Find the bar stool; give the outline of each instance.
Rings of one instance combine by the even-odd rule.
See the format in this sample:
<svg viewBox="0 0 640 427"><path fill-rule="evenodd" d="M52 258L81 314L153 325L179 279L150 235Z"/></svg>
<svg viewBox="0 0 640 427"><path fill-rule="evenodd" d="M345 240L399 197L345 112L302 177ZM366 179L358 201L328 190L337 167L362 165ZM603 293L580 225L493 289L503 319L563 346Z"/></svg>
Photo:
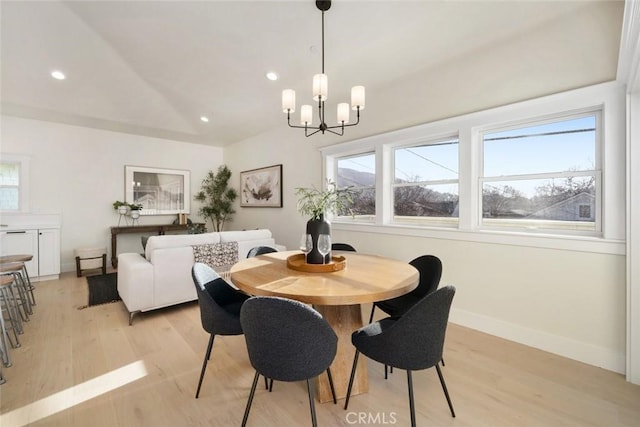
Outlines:
<svg viewBox="0 0 640 427"><path fill-rule="evenodd" d="M34 256L27 254L17 254L13 255L0 256L0 264L4 263L17 262L24 262L23 271L23 278L26 278L27 285L29 292L29 294L31 305L36 305L35 297L33 292L35 288L31 281L26 267L26 263L32 260Z"/></svg>
<svg viewBox="0 0 640 427"><path fill-rule="evenodd" d="M0 347L2 347L2 362L6 367L10 367L12 363L10 358L9 351L9 347L17 348L21 346L18 338L18 334L20 329L20 317L18 313L12 285L14 281L13 276L9 275L0 276L0 329L1 327ZM13 334L15 338L15 344L11 339L8 333L3 312L6 310Z"/></svg>
<svg viewBox="0 0 640 427"><path fill-rule="evenodd" d="M28 287L22 275L22 271L24 267L24 262L11 262L9 263L4 263L0 264L0 275L4 276L6 275L10 275L14 277L13 286L15 290L16 288L19 299L19 303L16 297L16 304L23 309L18 311L21 313L22 321L26 322L29 321L29 315L33 313L30 300L28 296Z"/></svg>

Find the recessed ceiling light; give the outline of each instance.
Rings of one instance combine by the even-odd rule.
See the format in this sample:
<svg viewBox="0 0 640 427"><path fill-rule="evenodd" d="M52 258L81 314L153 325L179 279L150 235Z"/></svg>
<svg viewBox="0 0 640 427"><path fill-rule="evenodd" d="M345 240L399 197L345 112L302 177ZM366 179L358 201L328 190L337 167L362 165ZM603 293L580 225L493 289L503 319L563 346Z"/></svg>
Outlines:
<svg viewBox="0 0 640 427"><path fill-rule="evenodd" d="M51 76L55 79L60 80L64 80L66 77L64 73L58 70L56 70L51 72Z"/></svg>
<svg viewBox="0 0 640 427"><path fill-rule="evenodd" d="M266 78L271 81L275 81L279 78L278 77L277 73L273 72L269 72L266 74Z"/></svg>
<svg viewBox="0 0 640 427"><path fill-rule="evenodd" d="M209 121L208 117L204 116L201 116L200 119L201 121L206 123L209 122Z"/></svg>

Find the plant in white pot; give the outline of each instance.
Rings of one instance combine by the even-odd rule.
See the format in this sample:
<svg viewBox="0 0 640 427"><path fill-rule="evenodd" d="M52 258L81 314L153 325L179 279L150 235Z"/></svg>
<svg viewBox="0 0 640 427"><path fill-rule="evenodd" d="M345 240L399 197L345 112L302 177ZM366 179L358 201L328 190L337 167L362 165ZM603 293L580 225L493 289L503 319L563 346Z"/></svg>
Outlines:
<svg viewBox="0 0 640 427"><path fill-rule="evenodd" d="M118 211L119 214L121 215L125 215L128 211L128 204L124 202L120 201L116 201L114 202L113 203L113 208Z"/></svg>
<svg viewBox="0 0 640 427"><path fill-rule="evenodd" d="M298 211L303 215L310 217L306 225L306 234L312 235L313 248L307 255L307 263L312 264L318 264L329 263L331 259L331 252L323 256L318 249L318 239L320 234L331 235L330 222L326 220L325 215L332 213L342 214L350 210L353 200L352 196L355 191L350 187L339 188L333 181L327 180L325 189L317 189L316 187L306 188L296 188L295 193L298 198L297 205Z"/></svg>
<svg viewBox="0 0 640 427"><path fill-rule="evenodd" d="M140 210L144 209L143 208L142 204L137 204L133 203L128 205L130 210L130 214L133 220L134 219L135 220L139 218L140 214Z"/></svg>

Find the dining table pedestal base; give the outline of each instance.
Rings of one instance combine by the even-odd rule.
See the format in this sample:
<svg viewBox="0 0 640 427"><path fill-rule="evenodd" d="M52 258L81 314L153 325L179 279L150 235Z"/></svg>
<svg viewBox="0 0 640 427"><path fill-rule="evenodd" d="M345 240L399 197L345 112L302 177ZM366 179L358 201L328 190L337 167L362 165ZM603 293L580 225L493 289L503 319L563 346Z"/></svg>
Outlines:
<svg viewBox="0 0 640 427"><path fill-rule="evenodd" d="M330 367L337 400L346 397L347 389L356 348L352 345L351 338L352 333L363 326L361 307L360 303L352 305L314 305L315 309L324 317L331 326L338 337L336 357ZM360 358L357 368L351 395L364 393L368 391L367 365L365 358ZM322 403L333 401L327 375L318 376L316 391L318 400Z"/></svg>

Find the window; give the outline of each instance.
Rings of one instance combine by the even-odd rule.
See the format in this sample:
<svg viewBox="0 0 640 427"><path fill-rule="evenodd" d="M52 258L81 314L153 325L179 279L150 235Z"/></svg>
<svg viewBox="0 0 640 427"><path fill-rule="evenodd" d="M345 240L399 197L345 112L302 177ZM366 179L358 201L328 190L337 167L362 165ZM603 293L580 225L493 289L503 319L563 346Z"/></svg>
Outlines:
<svg viewBox="0 0 640 427"><path fill-rule="evenodd" d="M3 162L0 165L0 209L7 211L20 211L20 206L19 190L20 188L20 164L15 162Z"/></svg>
<svg viewBox="0 0 640 427"><path fill-rule="evenodd" d="M28 199L27 195L28 191L28 158L23 156L7 155L3 155L0 164L0 211L9 212L26 212L28 209L27 203Z"/></svg>
<svg viewBox="0 0 640 427"><path fill-rule="evenodd" d="M597 231L597 215L593 215L599 205L598 182L599 178L597 149L598 145L598 113L592 113L486 132L482 135L483 147L483 174L480 179L482 195L482 222L483 226L516 227L586 231Z"/></svg>
<svg viewBox="0 0 640 427"><path fill-rule="evenodd" d="M338 216L345 218L352 217L357 220L370 220L374 218L376 213L375 198L376 166L375 168L375 154L370 153L338 158L336 162L337 167L336 172L337 179L336 181L338 188L350 187L355 191L351 211L338 212Z"/></svg>
<svg viewBox="0 0 640 427"><path fill-rule="evenodd" d="M397 223L422 223L434 225L445 225L456 226L458 221L458 148L459 142L457 137L447 139L398 148L393 151L393 181L392 185L393 205L393 221Z"/></svg>
<svg viewBox="0 0 640 427"><path fill-rule="evenodd" d="M516 245L622 253L620 244L625 238L625 167L625 87L615 81L392 131L322 148L324 163L324 176L343 185L356 184L368 206L355 221L343 216L335 225L342 230ZM369 174L371 186L347 181L348 169Z"/></svg>

